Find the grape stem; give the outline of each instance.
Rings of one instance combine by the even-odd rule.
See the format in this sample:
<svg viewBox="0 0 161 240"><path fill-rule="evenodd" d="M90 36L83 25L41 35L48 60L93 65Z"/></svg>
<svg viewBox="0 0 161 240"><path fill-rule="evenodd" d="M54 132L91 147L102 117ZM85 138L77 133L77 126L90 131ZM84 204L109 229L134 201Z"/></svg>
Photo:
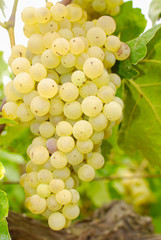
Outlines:
<svg viewBox="0 0 161 240"><path fill-rule="evenodd" d="M72 0L62 0L61 3L65 5L65 6L71 3Z"/></svg>
<svg viewBox="0 0 161 240"><path fill-rule="evenodd" d="M132 179L142 178L143 179L148 179L161 178L161 174L153 174L155 175L149 174L140 175L142 174L138 175L124 176L111 176L103 177L95 178L94 181L110 180L109 181L117 180ZM3 182L2 180L2 184L7 185L15 184L19 184L19 182L17 181L5 181Z"/></svg>
<svg viewBox="0 0 161 240"><path fill-rule="evenodd" d="M15 21L17 8L18 4L18 0L15 0L14 3L11 15L8 21L7 21L3 23L0 22L0 26L4 28L8 31L10 42L11 48L12 50L12 48L15 44L15 36L14 31ZM1 113L4 103L5 105L6 99L4 98L0 106L0 111ZM0 134L1 134L5 127L5 124L0 124Z"/></svg>

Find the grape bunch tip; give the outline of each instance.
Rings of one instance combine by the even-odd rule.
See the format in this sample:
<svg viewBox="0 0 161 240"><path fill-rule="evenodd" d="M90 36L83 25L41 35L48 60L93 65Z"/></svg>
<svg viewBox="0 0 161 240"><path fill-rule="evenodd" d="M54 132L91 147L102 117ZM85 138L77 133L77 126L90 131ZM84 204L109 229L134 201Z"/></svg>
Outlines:
<svg viewBox="0 0 161 240"><path fill-rule="evenodd" d="M117 74L113 73L111 68L115 65L116 60L122 61L128 58L130 54L130 49L127 44L120 41L119 37L113 35L116 29L116 24L113 18L109 16L102 16L95 20L87 21L87 12L74 2L66 6L60 3L54 4L47 2L46 7L37 8L28 7L23 10L21 17L24 24L23 33L28 39L28 46L14 45L9 59L9 63L15 78L6 85L4 90L6 98L6 103L3 107L2 112L3 116L17 121L24 126L28 126L35 137L27 150L27 154L30 159L26 166L26 172L21 177L20 183L23 187L26 195L25 206L34 214L40 214L48 219L49 227L54 230L60 230L70 225L71 221L78 217L80 212L78 205L80 196L76 189L80 181L87 182L92 181L95 177L95 170L102 168L105 161L101 151L102 140L109 138L112 134L112 127L120 123L123 117L122 112L124 104L120 98L115 96L117 90L121 84L121 79ZM107 5L113 7L112 2L119 5L123 2L107 0ZM97 6L96 0L91 5Z"/></svg>

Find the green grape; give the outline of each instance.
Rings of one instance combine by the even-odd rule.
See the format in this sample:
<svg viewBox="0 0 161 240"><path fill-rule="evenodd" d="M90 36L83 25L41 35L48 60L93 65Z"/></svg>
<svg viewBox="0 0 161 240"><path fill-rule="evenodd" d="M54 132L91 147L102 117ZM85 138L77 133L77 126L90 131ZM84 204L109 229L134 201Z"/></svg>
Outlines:
<svg viewBox="0 0 161 240"><path fill-rule="evenodd" d="M33 90L35 84L34 82L28 73L24 72L20 73L14 78L14 87L16 90L17 91L24 94L28 93Z"/></svg>
<svg viewBox="0 0 161 240"><path fill-rule="evenodd" d="M37 63L32 66L31 67L29 71L29 73L31 77L33 80L38 82L45 78L47 75L47 71L43 64L39 63Z"/></svg>
<svg viewBox="0 0 161 240"><path fill-rule="evenodd" d="M70 4L68 4L66 8L67 10L67 16L66 16L70 21L71 22L76 22L80 20L81 18L83 13L81 7L79 5L72 3Z"/></svg>
<svg viewBox="0 0 161 240"><path fill-rule="evenodd" d="M58 85L60 80L60 79L58 74L55 70L51 69L48 69L47 74L47 76L45 77L53 79Z"/></svg>
<svg viewBox="0 0 161 240"><path fill-rule="evenodd" d="M46 169L41 169L37 174L38 179L40 183L42 183L46 184L50 182L52 180L53 176L52 172Z"/></svg>
<svg viewBox="0 0 161 240"><path fill-rule="evenodd" d="M81 105L78 101L73 101L75 102L67 103L65 104L64 107L63 111L65 116L69 119L74 120L78 119L82 116L82 112Z"/></svg>
<svg viewBox="0 0 161 240"><path fill-rule="evenodd" d="M53 31L51 32L56 32L59 28L58 23L56 21L52 20L51 20L46 23L39 23L39 27L41 34L45 35L47 33Z"/></svg>
<svg viewBox="0 0 161 240"><path fill-rule="evenodd" d="M58 38L54 40L51 47L52 47L52 52L53 50L54 55L59 56L64 56L69 52L70 46L68 41L64 38Z"/></svg>
<svg viewBox="0 0 161 240"><path fill-rule="evenodd" d="M60 29L66 29L64 28L71 29L71 22L66 18L62 20L59 22Z"/></svg>
<svg viewBox="0 0 161 240"><path fill-rule="evenodd" d="M49 69L56 68L60 63L60 57L57 56L52 53L54 52L50 49L48 49L44 51L41 57L42 64L47 68Z"/></svg>
<svg viewBox="0 0 161 240"><path fill-rule="evenodd" d="M95 96L97 93L97 89L98 91L96 84L94 84L94 83L90 81L86 81L86 82L80 89L80 96L83 98L85 98L89 96Z"/></svg>
<svg viewBox="0 0 161 240"><path fill-rule="evenodd" d="M79 95L79 91L77 87L73 84L69 82L66 83L64 83L61 87L60 85L59 94L59 95L62 100L66 102L72 102L77 99L78 95Z"/></svg>
<svg viewBox="0 0 161 240"><path fill-rule="evenodd" d="M103 103L108 103L114 99L115 93L115 92L111 87L107 86L105 86L101 87L98 91L97 96L101 99Z"/></svg>
<svg viewBox="0 0 161 240"><path fill-rule="evenodd" d="M46 121L47 122L42 122L39 127L39 131L41 135L42 136L46 138L49 138L53 136L55 132L55 128L50 122Z"/></svg>
<svg viewBox="0 0 161 240"><path fill-rule="evenodd" d="M25 173L21 175L20 180L20 184L23 188L24 186L24 184L28 175L29 174Z"/></svg>
<svg viewBox="0 0 161 240"><path fill-rule="evenodd" d="M45 7L41 7L41 8L36 9L35 14L36 21L39 23L45 23L49 21L51 16L51 13L49 9Z"/></svg>
<svg viewBox="0 0 161 240"><path fill-rule="evenodd" d="M26 105L23 103L19 105L17 109L17 115L19 119L23 122L27 122L32 120L34 117L33 113L31 112L30 107Z"/></svg>
<svg viewBox="0 0 161 240"><path fill-rule="evenodd" d="M44 212L46 208L46 201L45 199L41 197L36 194L30 197L29 198L27 206L30 211L35 214L40 214Z"/></svg>
<svg viewBox="0 0 161 240"><path fill-rule="evenodd" d="M104 31L107 35L111 35L116 29L116 25L115 21L112 17L108 16L101 16L97 21L97 26L104 30Z"/></svg>
<svg viewBox="0 0 161 240"><path fill-rule="evenodd" d="M90 28L87 33L86 37L89 42L90 45L93 46L101 47L105 44L106 40L106 34L102 28L100 27L92 27L94 28Z"/></svg>
<svg viewBox="0 0 161 240"><path fill-rule="evenodd" d="M50 216L48 220L49 227L54 230L56 230L54 231L60 230L64 228L66 224L66 220L63 214L59 212L56 212L51 215Z"/></svg>
<svg viewBox="0 0 161 240"><path fill-rule="evenodd" d="M27 7L22 11L21 16L21 18L24 23L31 25L36 23L35 15L36 9L33 7Z"/></svg>
<svg viewBox="0 0 161 240"><path fill-rule="evenodd" d="M92 80L98 88L100 88L109 84L109 75L106 69L104 69L102 75L101 76L97 78Z"/></svg>
<svg viewBox="0 0 161 240"><path fill-rule="evenodd" d="M117 52L115 52L115 56L117 60L122 61L127 59L130 55L130 47L125 43L121 42L121 45Z"/></svg>
<svg viewBox="0 0 161 240"><path fill-rule="evenodd" d="M33 57L32 60L32 65L35 65L37 63L42 63L41 59L41 55L37 55Z"/></svg>
<svg viewBox="0 0 161 240"><path fill-rule="evenodd" d="M60 210L62 207L62 205L61 205L57 202L54 194L51 194L47 199L47 205L48 209L52 211L53 212Z"/></svg>
<svg viewBox="0 0 161 240"><path fill-rule="evenodd" d="M58 32L52 31L50 31L46 33L43 38L43 43L46 48L51 48L51 46L54 40L60 37L60 34Z"/></svg>
<svg viewBox="0 0 161 240"><path fill-rule="evenodd" d="M99 132L104 130L107 126L108 125L108 121L104 114L102 113L101 113L95 117L91 117L89 118L89 122L90 122L94 130Z"/></svg>
<svg viewBox="0 0 161 240"><path fill-rule="evenodd" d="M9 102L5 103L2 109L2 113L3 117L8 118L14 120L18 117L17 114L18 105L16 103L12 102Z"/></svg>
<svg viewBox="0 0 161 240"><path fill-rule="evenodd" d="M41 215L46 218L48 219L53 212L49 209L47 208Z"/></svg>
<svg viewBox="0 0 161 240"><path fill-rule="evenodd" d="M51 193L50 189L48 184L39 184L37 188L37 193L40 197L45 198L49 197Z"/></svg>
<svg viewBox="0 0 161 240"><path fill-rule="evenodd" d="M77 148L76 146L74 149L66 154L67 159L70 164L74 166L79 164L83 162L84 158L84 154L81 153Z"/></svg>
<svg viewBox="0 0 161 240"><path fill-rule="evenodd" d="M69 190L73 188L75 184L74 179L71 177L69 177L65 182L66 189Z"/></svg>
<svg viewBox="0 0 161 240"><path fill-rule="evenodd" d="M61 137L64 136L68 136L72 135L73 129L72 125L69 123L65 121L63 121L59 122L56 126L56 134Z"/></svg>
<svg viewBox="0 0 161 240"><path fill-rule="evenodd" d="M69 190L65 189L64 189L60 191L56 194L56 200L59 204L64 205L66 205L71 202L72 198L71 192Z"/></svg>
<svg viewBox="0 0 161 240"><path fill-rule="evenodd" d="M109 76L109 78L110 82L111 82L115 85L117 89L121 86L121 78L119 77L120 76L114 73L110 73Z"/></svg>
<svg viewBox="0 0 161 240"><path fill-rule="evenodd" d="M34 196L32 195L36 194L36 188L31 188L29 185L27 181L25 181L24 184L24 191L27 197L28 196Z"/></svg>
<svg viewBox="0 0 161 240"><path fill-rule="evenodd" d="M71 80L74 85L78 87L82 86L86 81L86 79L85 74L81 71L78 70L74 72L73 73L71 77Z"/></svg>
<svg viewBox="0 0 161 240"><path fill-rule="evenodd" d="M78 172L78 176L80 179L81 180L85 182L89 182L92 181L95 177L95 171L92 166L88 165L89 164L85 164L79 168Z"/></svg>
<svg viewBox="0 0 161 240"><path fill-rule="evenodd" d="M115 102L119 103L121 106L123 110L124 107L124 103L121 98L117 97L114 97L113 101L114 99L114 103Z"/></svg>
<svg viewBox="0 0 161 240"><path fill-rule="evenodd" d="M92 0L92 5L93 9L97 12L101 12L105 10L106 8L106 4L105 0L94 0L93 2Z"/></svg>
<svg viewBox="0 0 161 240"><path fill-rule="evenodd" d="M27 51L26 47L20 44L13 46L11 50L11 54L13 58L24 57L26 57L26 51Z"/></svg>
<svg viewBox="0 0 161 240"><path fill-rule="evenodd" d="M74 66L75 66L76 61L76 57L71 53L68 53L68 54L62 57L61 60L61 64L66 68L70 68Z"/></svg>
<svg viewBox="0 0 161 240"><path fill-rule="evenodd" d="M67 11L66 6L60 3L58 3L54 5L51 7L51 13L54 20L59 21L63 20L66 16L67 15Z"/></svg>
<svg viewBox="0 0 161 240"><path fill-rule="evenodd" d="M78 140L76 144L76 145L78 149L81 153L86 154L92 151L93 148L93 144L92 140L88 139L84 141Z"/></svg>
<svg viewBox="0 0 161 240"><path fill-rule="evenodd" d="M27 162L26 167L26 172L29 173L34 172L38 172L41 168L42 166L39 165L39 166L35 164L31 161L31 160ZM30 145L29 145L27 153L29 157L29 153L33 146L32 144Z"/></svg>
<svg viewBox="0 0 161 240"><path fill-rule="evenodd" d="M59 33L62 38L64 38L69 41L71 39L74 37L73 33L70 29L66 28L61 28L58 33Z"/></svg>
<svg viewBox="0 0 161 240"><path fill-rule="evenodd" d="M70 136L62 136L64 137L60 137L57 142L57 148L61 151L65 153L69 152L74 148L75 144L75 143L74 139Z"/></svg>
<svg viewBox="0 0 161 240"><path fill-rule="evenodd" d="M69 42L70 46L70 52L74 55L78 55L84 52L85 48L85 44L84 40L80 37L74 37L76 38L72 38Z"/></svg>
<svg viewBox="0 0 161 240"><path fill-rule="evenodd" d="M49 114L48 114L41 116L36 116L35 114L35 118L39 123L40 121L40 123L45 121L48 120L49 120Z"/></svg>
<svg viewBox="0 0 161 240"><path fill-rule="evenodd" d="M9 101L15 102L21 99L22 97L23 99L23 94L18 92L18 91L15 90L14 85L14 81L11 81L7 83L4 87L4 93L6 97L6 100Z"/></svg>
<svg viewBox="0 0 161 240"><path fill-rule="evenodd" d="M62 114L61 114L57 116L52 116L51 114L50 118L50 122L56 127L56 126L60 121L64 121L65 120L65 116Z"/></svg>
<svg viewBox="0 0 161 240"><path fill-rule="evenodd" d="M43 36L40 34L34 34L29 38L28 43L28 49L31 53L36 54L42 54L45 49L45 47L43 43Z"/></svg>
<svg viewBox="0 0 161 240"><path fill-rule="evenodd" d="M81 54L76 56L76 61L75 66L77 69L82 70L83 68L83 66L85 62L89 57L87 53L84 52L82 53Z"/></svg>
<svg viewBox="0 0 161 240"><path fill-rule="evenodd" d="M90 139L92 140L93 144L96 144L94 145L102 143L102 141L104 138L104 131L97 132L95 131L94 130L93 134Z"/></svg>
<svg viewBox="0 0 161 240"><path fill-rule="evenodd" d="M121 45L121 42L119 38L115 36L111 36L113 35L107 37L107 42L106 40L105 46L107 50L113 52L117 52Z"/></svg>
<svg viewBox="0 0 161 240"><path fill-rule="evenodd" d="M51 101L50 114L54 116L60 116L58 115L62 114L64 105L63 101L56 99L52 99Z"/></svg>
<svg viewBox="0 0 161 240"><path fill-rule="evenodd" d="M58 86L56 82L53 79L47 78L43 79L38 83L37 89L40 96L44 98L51 98L55 96L57 94L58 90Z"/></svg>
<svg viewBox="0 0 161 240"><path fill-rule="evenodd" d="M54 178L59 178L63 180L67 180L65 179L69 178L70 174L70 172L69 168L65 167L66 168L59 169L55 169L53 172Z"/></svg>
<svg viewBox="0 0 161 240"><path fill-rule="evenodd" d="M114 53L110 52L106 50L104 53L105 53L105 57L103 63L104 63L104 67L106 68L110 68L114 66L116 61L116 59Z"/></svg>
<svg viewBox="0 0 161 240"><path fill-rule="evenodd" d="M82 109L83 113L90 117L94 117L98 115L102 110L103 108L103 104L102 102L98 97L94 96L89 96L85 98L82 102Z"/></svg>
<svg viewBox="0 0 161 240"><path fill-rule="evenodd" d="M30 25L25 23L23 28L23 32L26 37L29 38L34 34L40 33L39 26L37 23Z"/></svg>
<svg viewBox="0 0 161 240"><path fill-rule="evenodd" d="M79 202L80 196L78 191L74 189L70 189L69 191L70 191L72 195L72 199L71 204L77 204Z"/></svg>
<svg viewBox="0 0 161 240"><path fill-rule="evenodd" d="M50 108L50 104L49 100L46 99L40 96L36 96L36 98L35 96L31 102L31 107L30 105L32 113L38 116L42 116L47 114L49 112Z"/></svg>
<svg viewBox="0 0 161 240"><path fill-rule="evenodd" d="M121 117L122 113L122 108L120 104L116 102L113 101L107 104L105 104L103 111L103 112L107 118L111 121L115 121L119 119Z"/></svg>
<svg viewBox="0 0 161 240"><path fill-rule="evenodd" d="M70 204L65 206L64 206L62 210L62 212L65 217L70 220L76 219L79 215L80 211L79 207L76 205Z"/></svg>
<svg viewBox="0 0 161 240"><path fill-rule="evenodd" d="M85 30L81 27L73 27L72 30L74 34L74 37L80 37L81 36L85 37L86 35L86 34Z"/></svg>
<svg viewBox="0 0 161 240"><path fill-rule="evenodd" d="M46 148L40 145L39 146L37 145L38 146L33 146L31 150L30 151L30 157L33 162L34 163L38 165L44 164L48 159L49 158L49 154Z"/></svg>
<svg viewBox="0 0 161 240"><path fill-rule="evenodd" d="M69 73L73 71L74 67L68 68L66 68L60 63L58 67L56 69L57 73L62 74L64 74Z"/></svg>
<svg viewBox="0 0 161 240"><path fill-rule="evenodd" d="M11 65L12 72L16 75L17 75L22 72L29 72L30 66L31 66L29 60L26 59L28 58L22 57L18 57L14 59Z"/></svg>
<svg viewBox="0 0 161 240"><path fill-rule="evenodd" d="M90 58L86 60L83 66L83 70L86 75L88 78L93 79L100 77L103 72L103 63L97 58Z"/></svg>
<svg viewBox="0 0 161 240"><path fill-rule="evenodd" d="M38 92L35 90L32 91L28 93L23 96L23 100L25 105L30 106L31 104L32 99L37 96L38 96Z"/></svg>
<svg viewBox="0 0 161 240"><path fill-rule="evenodd" d="M87 160L87 164L88 164L94 168L95 169L99 169L103 167L105 161L103 155L99 153L95 152L94 153L93 151L92 156L90 156Z"/></svg>
<svg viewBox="0 0 161 240"><path fill-rule="evenodd" d="M87 52L87 54L88 54L90 58L97 58L101 60L102 62L104 59L104 55L105 57L104 52L101 48L96 46L93 46L89 48Z"/></svg>
<svg viewBox="0 0 161 240"><path fill-rule="evenodd" d="M88 121L84 120L79 120L81 121L78 121L74 124L73 129L73 136L77 139L82 141L86 140L91 137L92 133L93 133L93 129L92 126Z"/></svg>
<svg viewBox="0 0 161 240"><path fill-rule="evenodd" d="M65 154L63 152L59 151L55 151L52 155L50 159L50 161L53 167L57 169L61 169L65 167L67 164L67 158Z"/></svg>
<svg viewBox="0 0 161 240"><path fill-rule="evenodd" d="M26 180L28 184L31 188L37 188L38 184L39 184L37 174L37 172L30 172L27 176Z"/></svg>

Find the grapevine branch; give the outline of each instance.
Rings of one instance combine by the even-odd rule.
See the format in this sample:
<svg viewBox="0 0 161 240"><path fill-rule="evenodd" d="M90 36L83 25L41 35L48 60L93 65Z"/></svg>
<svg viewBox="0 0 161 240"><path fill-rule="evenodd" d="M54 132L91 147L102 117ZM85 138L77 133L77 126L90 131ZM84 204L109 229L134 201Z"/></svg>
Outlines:
<svg viewBox="0 0 161 240"><path fill-rule="evenodd" d="M66 5L70 4L72 0L62 0L62 2L61 3L65 5Z"/></svg>
<svg viewBox="0 0 161 240"><path fill-rule="evenodd" d="M1 22L0 21L0 26L6 29L8 32L9 37L10 41L11 49L15 44L15 36L14 31L15 21L17 8L18 2L18 0L15 0L14 3L11 15L8 21L3 23ZM0 106L0 112L1 112L4 105L6 101L6 99L4 98ZM5 124L0 124L0 134L1 134L5 127Z"/></svg>
<svg viewBox="0 0 161 240"><path fill-rule="evenodd" d="M106 181L110 180L108 181L119 180L124 180L128 179L127 180L140 178L147 179L161 178L161 174L153 174L155 175L149 174L140 175L142 174L138 175L124 176L111 176L103 177L95 178L94 181L99 181L108 180ZM19 184L19 182L17 181L5 181L1 183L5 185L15 184Z"/></svg>

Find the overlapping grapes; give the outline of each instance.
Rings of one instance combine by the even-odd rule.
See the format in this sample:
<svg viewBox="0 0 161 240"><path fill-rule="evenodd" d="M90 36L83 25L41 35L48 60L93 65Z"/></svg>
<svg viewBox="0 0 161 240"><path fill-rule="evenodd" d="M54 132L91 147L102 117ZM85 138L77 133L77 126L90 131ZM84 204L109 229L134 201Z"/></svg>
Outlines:
<svg viewBox="0 0 161 240"><path fill-rule="evenodd" d="M86 10L91 19L95 19L97 15L98 18L101 15L105 15L107 14L112 16L116 16L120 11L120 6L123 4L124 0L74 0L71 2L73 2L80 5L81 6ZM86 15L86 13L84 13L84 18Z"/></svg>
<svg viewBox="0 0 161 240"><path fill-rule="evenodd" d="M73 3L68 5L47 3L46 7L42 7L38 9L31 7L25 8L22 13L22 19L24 23L24 33L28 40L27 48L21 45L17 45L12 48L12 52L9 63L15 76L14 80L8 83L5 88L5 93L7 101L2 110L3 116L20 122L21 124L30 126L31 132L36 136L26 151L30 159L26 167L26 173L21 176L21 184L24 188L26 196L25 206L34 214L41 214L48 219L49 226L54 230L59 230L69 225L72 220L78 217L80 211L78 206L79 194L76 189L80 181L89 182L95 178L95 170L102 168L104 164L104 157L102 156L100 147L103 140L111 136L113 126L120 123L122 119L122 110L124 105L121 99L115 96L117 88L121 85L121 78L111 70L117 60L124 60L129 57L130 51L129 46L120 41L118 37L113 35L116 28L115 20L108 16L103 16L94 21L86 21L86 13L80 6Z"/></svg>

